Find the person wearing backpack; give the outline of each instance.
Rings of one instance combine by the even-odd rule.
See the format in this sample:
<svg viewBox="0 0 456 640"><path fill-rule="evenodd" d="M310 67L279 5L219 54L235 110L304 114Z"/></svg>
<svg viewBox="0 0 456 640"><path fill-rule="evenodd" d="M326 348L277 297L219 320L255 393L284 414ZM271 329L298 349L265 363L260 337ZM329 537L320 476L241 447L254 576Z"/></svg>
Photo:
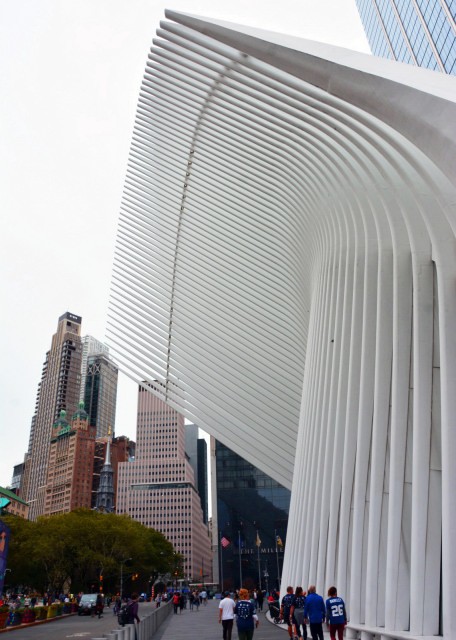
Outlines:
<svg viewBox="0 0 456 640"><path fill-rule="evenodd" d="M136 620L139 624L140 620L138 613L138 593L133 593L127 604L122 608L119 614L118 619L120 625L125 627L125 624L134 624Z"/></svg>
<svg viewBox="0 0 456 640"><path fill-rule="evenodd" d="M234 614L235 614L239 640L252 640L255 627L258 627L259 621L255 611L255 607L249 599L249 593L247 589L240 589L239 594L239 599L236 604L234 610Z"/></svg>

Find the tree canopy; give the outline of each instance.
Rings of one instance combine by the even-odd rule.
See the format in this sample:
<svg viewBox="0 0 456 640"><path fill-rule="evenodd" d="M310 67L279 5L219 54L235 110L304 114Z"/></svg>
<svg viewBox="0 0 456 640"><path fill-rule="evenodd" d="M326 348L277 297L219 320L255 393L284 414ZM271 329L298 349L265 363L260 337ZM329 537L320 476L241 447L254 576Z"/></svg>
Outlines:
<svg viewBox="0 0 456 640"><path fill-rule="evenodd" d="M124 591L143 590L161 574L172 573L176 564L176 555L171 544L162 534L139 523L126 515L107 514L85 509L79 509L66 514L39 518L36 523L10 515L3 515L2 519L11 529L8 565L12 572L8 574L8 582L16 587L20 585L42 592L50 589L61 591L68 584L72 592L99 590L100 585L105 592L116 593L119 589L121 563L124 580Z"/></svg>

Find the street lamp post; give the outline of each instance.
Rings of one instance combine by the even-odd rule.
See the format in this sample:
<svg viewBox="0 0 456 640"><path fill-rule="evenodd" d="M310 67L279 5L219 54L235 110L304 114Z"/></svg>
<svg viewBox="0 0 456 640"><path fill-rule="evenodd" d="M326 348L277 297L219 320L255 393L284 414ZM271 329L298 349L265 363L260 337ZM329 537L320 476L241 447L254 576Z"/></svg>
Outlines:
<svg viewBox="0 0 456 640"><path fill-rule="evenodd" d="M120 600L122 604L123 592L123 564L133 559L131 558L127 558L125 559L120 561Z"/></svg>

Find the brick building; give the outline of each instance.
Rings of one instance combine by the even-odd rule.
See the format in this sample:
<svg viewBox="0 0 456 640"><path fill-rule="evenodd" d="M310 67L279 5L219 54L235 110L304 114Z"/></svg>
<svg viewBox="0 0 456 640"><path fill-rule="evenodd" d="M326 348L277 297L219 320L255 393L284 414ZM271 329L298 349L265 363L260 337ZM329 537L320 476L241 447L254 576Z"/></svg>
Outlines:
<svg viewBox="0 0 456 640"><path fill-rule="evenodd" d="M95 446L96 428L89 425L87 414L80 403L79 410L73 415L71 423L67 423L65 412L61 412L60 418L54 423L49 455L48 472L45 493L44 515L53 515L68 512L80 507L91 508L93 472Z"/></svg>

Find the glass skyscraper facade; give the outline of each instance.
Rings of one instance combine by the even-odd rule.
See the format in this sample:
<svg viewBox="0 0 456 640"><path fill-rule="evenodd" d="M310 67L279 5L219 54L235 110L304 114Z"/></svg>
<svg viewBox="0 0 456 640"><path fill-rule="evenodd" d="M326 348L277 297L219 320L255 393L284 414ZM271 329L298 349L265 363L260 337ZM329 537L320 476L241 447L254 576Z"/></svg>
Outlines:
<svg viewBox="0 0 456 640"><path fill-rule="evenodd" d="M374 55L424 67L456 76L456 0L355 0L372 51Z"/></svg>
<svg viewBox="0 0 456 640"><path fill-rule="evenodd" d="M87 358L87 368L85 374L85 386L83 398L85 408L89 416L89 422L90 426L96 426L97 430L97 438L102 438L108 436L109 428L113 433L115 430L115 422L118 378L118 367L111 361L106 353L101 353L96 355L89 355Z"/></svg>
<svg viewBox="0 0 456 640"><path fill-rule="evenodd" d="M220 581L223 589L237 588L242 581L243 586L251 588L258 585L261 577L261 587L265 589L278 587L278 580L282 570L283 554L286 537L290 498L290 491L222 444L217 440L215 452L216 468L217 514L220 548Z"/></svg>

